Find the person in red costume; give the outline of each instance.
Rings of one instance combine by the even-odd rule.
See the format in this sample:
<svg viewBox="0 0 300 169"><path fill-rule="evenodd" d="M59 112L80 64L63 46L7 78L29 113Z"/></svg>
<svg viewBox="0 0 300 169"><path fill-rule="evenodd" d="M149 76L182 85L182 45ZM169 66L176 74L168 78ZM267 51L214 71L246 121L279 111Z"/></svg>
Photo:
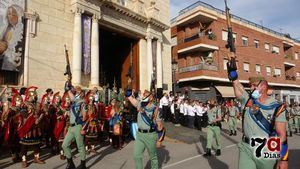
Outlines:
<svg viewBox="0 0 300 169"><path fill-rule="evenodd" d="M21 117L19 121L18 135L19 135L21 147L22 162L21 163L22 168L26 168L28 165L26 155L27 157L27 151L31 148L33 148L34 152L34 163L43 164L45 164L45 162L41 160L39 156L41 139L42 133L41 129L41 125L44 114L41 114L41 112L37 110L39 110L39 103L37 103L37 87L32 86L28 88L27 88L25 92L25 101L24 106L26 110L21 112Z"/></svg>

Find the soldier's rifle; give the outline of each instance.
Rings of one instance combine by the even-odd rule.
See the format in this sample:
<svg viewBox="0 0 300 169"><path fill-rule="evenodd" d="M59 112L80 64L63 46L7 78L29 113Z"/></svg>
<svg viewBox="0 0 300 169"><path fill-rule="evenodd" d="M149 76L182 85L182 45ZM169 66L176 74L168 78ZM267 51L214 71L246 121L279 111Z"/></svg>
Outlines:
<svg viewBox="0 0 300 169"><path fill-rule="evenodd" d="M70 64L70 62L67 47L66 49L66 45L64 45L65 54L66 60L66 69L64 75L67 76L68 79L67 82L68 85L71 85L72 75Z"/></svg>

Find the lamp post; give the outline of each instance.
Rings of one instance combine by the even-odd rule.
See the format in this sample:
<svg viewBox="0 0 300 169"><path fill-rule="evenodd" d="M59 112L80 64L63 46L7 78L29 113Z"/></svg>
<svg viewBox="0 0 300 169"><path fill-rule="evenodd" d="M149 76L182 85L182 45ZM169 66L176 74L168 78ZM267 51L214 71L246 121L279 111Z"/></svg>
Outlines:
<svg viewBox="0 0 300 169"><path fill-rule="evenodd" d="M172 84L173 88L172 90L173 92L174 97L176 92L175 91L176 85L175 87L176 82L175 73L177 69L178 65L178 63L173 57L171 64L172 62L172 80L173 78L172 82L173 86Z"/></svg>

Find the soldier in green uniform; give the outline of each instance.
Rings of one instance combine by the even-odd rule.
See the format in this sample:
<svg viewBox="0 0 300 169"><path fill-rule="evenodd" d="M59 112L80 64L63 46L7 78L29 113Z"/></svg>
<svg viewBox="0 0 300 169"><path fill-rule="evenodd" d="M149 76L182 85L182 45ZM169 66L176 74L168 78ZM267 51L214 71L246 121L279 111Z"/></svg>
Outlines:
<svg viewBox="0 0 300 169"><path fill-rule="evenodd" d="M222 119L221 115L221 111L220 107L216 105L214 100L211 100L209 105L209 109L207 112L208 119L207 138L207 142L206 149L207 147L206 154L203 155L206 156L211 156L211 151L213 139L214 135L215 136L217 148L216 152L216 156L222 155L221 154L221 140L220 142L221 137L221 133L220 124Z"/></svg>
<svg viewBox="0 0 300 169"><path fill-rule="evenodd" d="M286 126L287 130L287 132L291 138L292 136L292 129L294 126L293 127L294 123L294 116L293 111L292 104L288 105L287 103L286 105L286 118L288 122Z"/></svg>
<svg viewBox="0 0 300 169"><path fill-rule="evenodd" d="M125 94L125 95L134 106L137 107L138 111L137 120L138 130L134 147L134 157L136 169L141 169L143 168L142 159L144 150L147 149L151 162L151 169L158 169L158 162L156 144L158 137L157 132L156 134L155 124L159 125L161 122L161 120L158 114L158 107L154 104L154 100L152 95L149 91L145 90L143 94L143 98L139 101L132 97L132 92L131 90L127 90Z"/></svg>
<svg viewBox="0 0 300 169"><path fill-rule="evenodd" d="M234 90L236 97L242 100L242 106L246 108L242 115L243 129L243 133L244 135L242 141L238 144L239 152L239 169L272 169L276 166L277 168L284 169L288 169L288 148L286 134L286 121L284 105L278 103L273 96L268 95L269 86L267 81L262 78L255 78L249 79L251 92L248 94L241 83L239 82L238 77L236 64L234 58L231 58L230 62L227 63L228 75L229 80L232 81ZM268 152L266 144L264 147L258 154L257 152L258 148L255 143L258 140L270 139L270 137L280 138L280 151L279 158L268 159L264 156L260 156L259 153L264 152ZM260 143L265 144L265 141Z"/></svg>
<svg viewBox="0 0 300 169"><path fill-rule="evenodd" d="M294 122L295 124L294 123L295 133L296 133L300 132L300 107L298 103L296 103L293 109L294 117Z"/></svg>
<svg viewBox="0 0 300 169"><path fill-rule="evenodd" d="M237 117L239 112L238 108L234 105L234 103L232 99L231 102L229 106L228 105L229 117L228 121L230 132L229 136L230 134L230 136L235 135L237 135Z"/></svg>
<svg viewBox="0 0 300 169"><path fill-rule="evenodd" d="M77 168L82 169L86 169L85 160L86 156L84 142L84 136L82 133L82 127L86 118L85 102L83 98L84 98L84 94L80 87L79 86L75 87L75 95L71 92L71 87L66 85L67 86L65 90L68 91L69 96L72 102L70 112L70 125L68 129L68 131L64 139L62 146L64 152L68 163L66 169L75 169L75 166L72 159L72 155L70 146L73 140L75 140L80 155L81 161L81 165Z"/></svg>

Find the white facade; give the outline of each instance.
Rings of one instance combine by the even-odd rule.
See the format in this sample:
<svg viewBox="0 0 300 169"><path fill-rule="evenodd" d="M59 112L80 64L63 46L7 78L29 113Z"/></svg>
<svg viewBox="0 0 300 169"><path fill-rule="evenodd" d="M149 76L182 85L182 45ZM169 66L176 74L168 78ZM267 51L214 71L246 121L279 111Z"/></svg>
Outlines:
<svg viewBox="0 0 300 169"><path fill-rule="evenodd" d="M73 76L72 82L76 85L82 85L81 60L82 52L81 48L82 44L81 36L81 15L88 14L93 16L92 26L91 47L91 76L87 87L99 85L99 44L99 26L104 25L113 31L128 34L132 37L139 39L139 82L141 90L149 88L152 70L152 55L150 46L153 41L157 41L157 87L162 87L164 83L168 85L168 90L170 90L172 81L171 62L170 12L170 4L169 0L160 1L154 0L126 0L125 2L117 0L66 0L62 1L56 0L45 0L33 1L27 0L27 13L36 13L39 18L36 25L27 25L36 27L36 34L25 42L28 42L27 48L28 62L25 62L24 69L29 71L24 74L21 85L28 86L37 86L42 90L49 87L55 90L62 90L66 79L63 74L65 70L65 62L64 44L66 44L69 52L70 59Z"/></svg>

